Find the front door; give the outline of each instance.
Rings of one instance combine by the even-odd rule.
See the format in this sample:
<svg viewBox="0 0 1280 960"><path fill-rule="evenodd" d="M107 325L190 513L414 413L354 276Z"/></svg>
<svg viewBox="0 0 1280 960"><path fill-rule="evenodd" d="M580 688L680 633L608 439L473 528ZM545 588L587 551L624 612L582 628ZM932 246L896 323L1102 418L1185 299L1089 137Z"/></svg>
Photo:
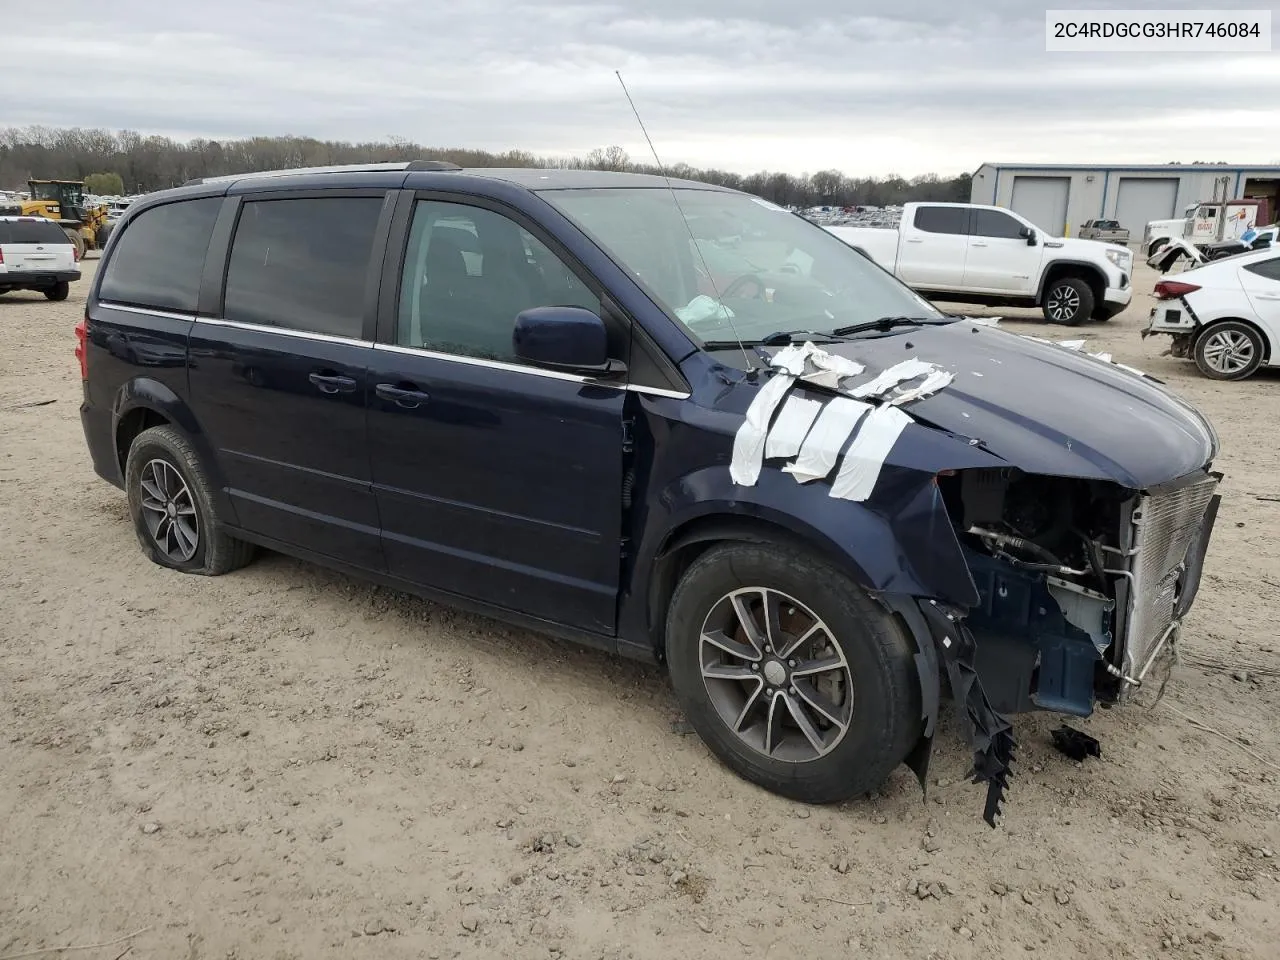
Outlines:
<svg viewBox="0 0 1280 960"><path fill-rule="evenodd" d="M1027 225L1002 211L978 208L972 212L964 278L964 288L974 291L988 291L1030 294L1037 282L1043 249L1039 240L1032 246L1020 233Z"/></svg>
<svg viewBox="0 0 1280 960"><path fill-rule="evenodd" d="M322 197L246 200L241 208L229 255L222 318L197 320L190 335L190 386L193 410L214 445L240 525L251 532L368 569L383 569L377 509L372 492L366 429L366 397L377 297L376 243L385 195L344 196L332 194Z"/></svg>
<svg viewBox="0 0 1280 960"><path fill-rule="evenodd" d="M389 572L404 579L550 621L603 633L614 632L620 558L624 390L592 383L584 377L527 366L514 356L511 337L518 312L540 305L578 305L600 312L601 300L550 248L505 211L469 203L420 198L415 202L406 238L394 328L374 350L370 370L369 448Z"/></svg>

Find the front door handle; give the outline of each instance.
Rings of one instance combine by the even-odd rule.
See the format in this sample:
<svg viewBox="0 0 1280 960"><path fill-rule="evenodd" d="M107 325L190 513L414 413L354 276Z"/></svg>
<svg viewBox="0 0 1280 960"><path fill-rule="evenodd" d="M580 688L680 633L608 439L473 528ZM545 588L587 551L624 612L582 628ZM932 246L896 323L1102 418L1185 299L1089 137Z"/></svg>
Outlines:
<svg viewBox="0 0 1280 960"><path fill-rule="evenodd" d="M985 242L977 241L971 241L969 245L976 247L986 247L989 245Z"/></svg>
<svg viewBox="0 0 1280 960"><path fill-rule="evenodd" d="M379 398L391 401L406 409L414 409L429 400L429 394L410 386L400 386L389 383L380 383L375 386L375 393Z"/></svg>
<svg viewBox="0 0 1280 960"><path fill-rule="evenodd" d="M357 384L355 379L342 375L314 372L308 376L309 381L323 393L328 394L347 393L355 391Z"/></svg>
<svg viewBox="0 0 1280 960"><path fill-rule="evenodd" d="M1257 299L1266 300L1280 300L1280 294L1270 294L1262 293L1260 294L1256 294Z"/></svg>
<svg viewBox="0 0 1280 960"><path fill-rule="evenodd" d="M907 243L918 244L923 242L923 238L908 238Z"/></svg>

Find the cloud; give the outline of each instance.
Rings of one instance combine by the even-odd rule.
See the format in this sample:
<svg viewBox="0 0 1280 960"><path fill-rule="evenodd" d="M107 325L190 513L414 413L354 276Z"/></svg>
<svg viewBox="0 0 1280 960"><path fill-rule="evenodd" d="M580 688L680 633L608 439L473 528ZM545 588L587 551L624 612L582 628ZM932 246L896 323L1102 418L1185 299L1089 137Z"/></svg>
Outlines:
<svg viewBox="0 0 1280 960"><path fill-rule="evenodd" d="M1273 119L1280 86L1280 63L1272 54L1046 54L1043 9L1017 0L993 0L965 5L939 0L901 0L872 14L845 0L815 0L803 5L747 0L640 0L630 3L556 3L531 0L473 0L447 5L410 0L349 0L331 11L304 0L232 0L183 8L149 0L61 0L59 18L25 18L22 44L8 44L0 125L79 125L218 138L289 133L355 141L394 135L433 145L570 153L618 142L637 158L648 153L613 73L621 70L665 159L749 172L762 167L797 172L833 167L855 174L969 171L985 160L1084 162L1161 162L1212 155L1238 163L1280 160ZM52 70L47 52L54 49L78 70Z"/></svg>

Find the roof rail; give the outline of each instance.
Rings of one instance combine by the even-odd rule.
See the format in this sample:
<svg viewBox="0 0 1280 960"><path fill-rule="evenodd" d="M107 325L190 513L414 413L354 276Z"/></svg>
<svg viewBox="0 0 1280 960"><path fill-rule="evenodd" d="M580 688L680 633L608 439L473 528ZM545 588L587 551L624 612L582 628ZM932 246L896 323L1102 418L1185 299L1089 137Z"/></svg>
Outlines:
<svg viewBox="0 0 1280 960"><path fill-rule="evenodd" d="M453 171L463 169L458 165L447 161L422 159L404 162L381 162L280 169L187 180L182 186L190 186L210 183L227 182L248 179L336 173L385 172Z"/></svg>

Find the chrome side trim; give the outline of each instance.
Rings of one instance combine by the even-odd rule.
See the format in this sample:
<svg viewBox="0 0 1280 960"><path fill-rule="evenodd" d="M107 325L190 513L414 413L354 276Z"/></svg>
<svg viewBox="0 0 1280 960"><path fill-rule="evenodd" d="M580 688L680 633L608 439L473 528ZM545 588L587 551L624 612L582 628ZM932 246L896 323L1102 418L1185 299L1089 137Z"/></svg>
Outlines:
<svg viewBox="0 0 1280 960"><path fill-rule="evenodd" d="M677 399L686 399L690 397L690 393L640 385L608 383L589 376L550 370L519 364L440 352L422 348L408 347L392 344L377 343L373 345L375 350L428 358L499 370L503 370L552 379L588 384L592 386Z"/></svg>
<svg viewBox="0 0 1280 960"><path fill-rule="evenodd" d="M664 397L681 400L691 398L691 393L687 391L679 391L653 387L642 385L636 385L628 384L626 389L631 392L648 395Z"/></svg>
<svg viewBox="0 0 1280 960"><path fill-rule="evenodd" d="M195 314L186 314L156 309L139 307L130 305L121 304L105 300L99 300L98 305L116 311L176 320L191 321L196 319Z"/></svg>
<svg viewBox="0 0 1280 960"><path fill-rule="evenodd" d="M195 317L196 323L233 328L253 332L281 335L306 340L366 347L371 346L371 341L299 330L290 328L256 324L219 318L203 317Z"/></svg>

